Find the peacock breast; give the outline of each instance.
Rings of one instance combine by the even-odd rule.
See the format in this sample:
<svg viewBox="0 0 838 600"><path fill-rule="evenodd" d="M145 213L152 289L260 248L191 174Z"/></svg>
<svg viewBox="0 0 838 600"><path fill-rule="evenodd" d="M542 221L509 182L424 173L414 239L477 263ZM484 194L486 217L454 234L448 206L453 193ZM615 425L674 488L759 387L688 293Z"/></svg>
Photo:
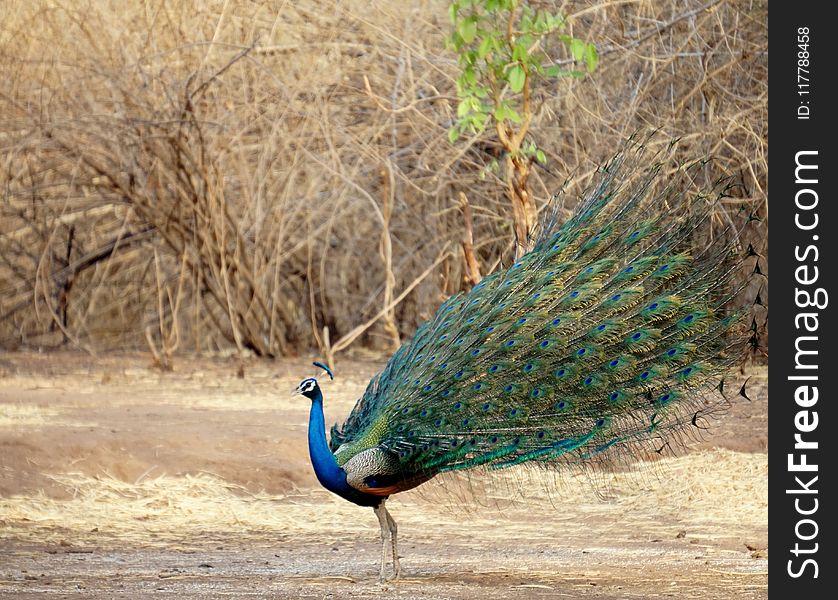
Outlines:
<svg viewBox="0 0 838 600"><path fill-rule="evenodd" d="M418 477L404 472L396 455L388 450L380 447L374 447L359 452L347 460L342 467L346 474L347 483L353 488L363 493L375 496L385 497L412 488L431 477Z"/></svg>

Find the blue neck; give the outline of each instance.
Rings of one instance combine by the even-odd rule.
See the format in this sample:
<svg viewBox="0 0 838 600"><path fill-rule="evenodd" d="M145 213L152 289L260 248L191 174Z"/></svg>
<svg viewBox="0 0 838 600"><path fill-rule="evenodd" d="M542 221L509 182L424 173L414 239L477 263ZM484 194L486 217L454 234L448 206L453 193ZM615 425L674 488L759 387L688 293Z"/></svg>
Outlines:
<svg viewBox="0 0 838 600"><path fill-rule="evenodd" d="M323 397L318 387L315 397L312 399L308 432L309 454L317 479L327 489L339 495L344 496L354 490L347 484L346 474L337 463L335 458L328 446L325 433L325 426L323 410Z"/></svg>
<svg viewBox="0 0 838 600"><path fill-rule="evenodd" d="M308 432L309 454L317 478L323 487L351 502L363 506L378 506L383 498L366 494L350 486L347 481L346 473L338 464L327 443L325 432L325 424L323 410L323 399L321 391L317 387L311 406Z"/></svg>

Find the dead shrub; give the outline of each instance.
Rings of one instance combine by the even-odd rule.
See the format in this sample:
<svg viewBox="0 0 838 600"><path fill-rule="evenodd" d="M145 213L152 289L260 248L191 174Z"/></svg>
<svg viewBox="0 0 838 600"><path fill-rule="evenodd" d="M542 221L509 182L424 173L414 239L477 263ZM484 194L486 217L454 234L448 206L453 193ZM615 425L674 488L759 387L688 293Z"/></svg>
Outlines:
<svg viewBox="0 0 838 600"><path fill-rule="evenodd" d="M50 348L68 344L94 351L152 345L164 352L248 350L260 355L288 354L315 347L328 354L357 340L370 347L390 348L429 316L442 298L464 288L476 270L487 273L512 256L512 230L501 180L485 168L501 154L489 133L450 145L446 134L454 116L456 63L442 46L448 27L445 3L344 2L336 5L307 1L272 6L260 3L150 0L132 3L40 0L8 6L0 32L0 345ZM533 92L536 114L531 127L549 162L533 171L532 188L539 208L573 174L565 209L595 170L635 129L653 127L679 140L678 158L715 157L706 170L708 183L722 170L740 176L744 185L717 216L719 225L753 209L767 222L767 3L640 0L632 3L566 3L574 35L596 42L602 59L596 73ZM465 235L460 193L467 195L471 222ZM748 242L766 249L767 227ZM469 268L460 247L469 238Z"/></svg>

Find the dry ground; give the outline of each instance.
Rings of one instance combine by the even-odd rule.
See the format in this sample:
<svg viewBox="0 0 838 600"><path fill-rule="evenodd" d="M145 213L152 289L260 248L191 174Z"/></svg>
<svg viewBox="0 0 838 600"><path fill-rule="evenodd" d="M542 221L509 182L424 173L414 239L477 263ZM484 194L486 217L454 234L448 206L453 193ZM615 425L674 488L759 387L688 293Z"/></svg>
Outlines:
<svg viewBox="0 0 838 600"><path fill-rule="evenodd" d="M152 594L187 597L356 598L720 598L767 598L767 391L764 371L753 372L751 402L738 402L703 443L694 444L689 453L626 473L551 476L551 485L542 485L540 472L506 475L487 483L482 477L434 482L427 490L399 495L388 504L400 526L405 580L384 586L377 584L378 534L374 515L319 490L309 467L305 445L307 401L288 395L300 378L314 373L306 361L247 363L240 379L236 362L226 360L176 361L174 373L156 372L145 357L90 357L73 354L17 354L0 356L0 597L145 597ZM342 361L336 382L325 386L327 421L344 416L380 363Z"/></svg>

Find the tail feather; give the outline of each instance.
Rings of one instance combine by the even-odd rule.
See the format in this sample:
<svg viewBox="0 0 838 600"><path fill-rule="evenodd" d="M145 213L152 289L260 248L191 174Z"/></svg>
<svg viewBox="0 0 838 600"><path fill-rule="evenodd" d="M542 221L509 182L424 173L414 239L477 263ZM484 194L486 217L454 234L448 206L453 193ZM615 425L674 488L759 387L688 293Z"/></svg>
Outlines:
<svg viewBox="0 0 838 600"><path fill-rule="evenodd" d="M640 179L632 177L648 152L634 140L602 168L601 178L572 217L559 227L556 210L542 223L536 247L507 270L490 275L469 292L449 298L406 346L401 348L372 382L341 430L333 428L333 445L362 448L378 445L396 453L405 473L436 472L484 466L502 468L524 463L552 464L630 452L638 443L692 427L721 404L707 395L727 369L741 358L746 346L739 327L746 311L726 308L745 288L732 282L752 252L742 253L736 227L729 220L714 242L702 248L694 247L695 232L709 225L719 201L728 194L731 182L723 179L708 193L695 192L695 174L704 162L665 173L670 182L659 192L651 194L656 179L664 174L665 152L653 156L654 163Z"/></svg>

